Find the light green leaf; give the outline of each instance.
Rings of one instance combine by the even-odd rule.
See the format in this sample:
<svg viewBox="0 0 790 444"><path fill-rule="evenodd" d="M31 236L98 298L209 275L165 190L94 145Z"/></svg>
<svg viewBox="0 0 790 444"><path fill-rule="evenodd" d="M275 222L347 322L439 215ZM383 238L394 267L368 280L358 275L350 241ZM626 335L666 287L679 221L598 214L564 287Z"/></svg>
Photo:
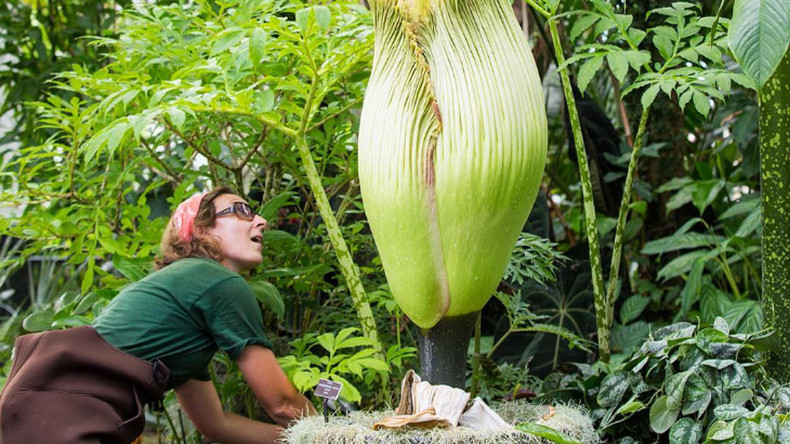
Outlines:
<svg viewBox="0 0 790 444"><path fill-rule="evenodd" d="M596 56L588 59L580 68L577 76L579 91L584 92L597 71L600 69L603 63L603 56Z"/></svg>
<svg viewBox="0 0 790 444"><path fill-rule="evenodd" d="M274 110L275 94L270 90L263 90L261 91L255 91L253 95L253 110L257 113L262 114Z"/></svg>
<svg viewBox="0 0 790 444"><path fill-rule="evenodd" d="M741 418L736 421L734 428L734 435L738 444L763 444L769 441L762 437L760 431L760 427L758 423L749 420L745 418ZM773 439L771 442L776 442Z"/></svg>
<svg viewBox="0 0 790 444"><path fill-rule="evenodd" d="M316 338L320 345L327 351L331 353L335 352L335 339L333 333L325 333L320 335Z"/></svg>
<svg viewBox="0 0 790 444"><path fill-rule="evenodd" d="M672 57L674 48L672 41L669 36L662 34L653 36L653 42L660 54L664 60L668 60Z"/></svg>
<svg viewBox="0 0 790 444"><path fill-rule="evenodd" d="M715 407L713 411L715 417L722 420L726 421L730 421L744 416L749 414L749 410L744 407L731 404L724 404Z"/></svg>
<svg viewBox="0 0 790 444"><path fill-rule="evenodd" d="M666 398L666 403L668 408L674 410L680 410L682 403L684 388L688 379L694 373L691 371L685 371L671 376L667 379L665 384Z"/></svg>
<svg viewBox="0 0 790 444"><path fill-rule="evenodd" d="M618 82L622 83L628 71L629 63L627 58L622 52L618 51L610 51L606 57L607 63L612 71Z"/></svg>
<svg viewBox="0 0 790 444"><path fill-rule="evenodd" d="M50 330L52 328L53 316L54 315L50 309L46 309L39 311L35 311L25 318L22 323L22 328L28 332L38 332Z"/></svg>
<svg viewBox="0 0 790 444"><path fill-rule="evenodd" d="M697 111L705 117L707 117L711 107L709 99L706 95L701 92L695 90L693 93L693 102Z"/></svg>
<svg viewBox="0 0 790 444"><path fill-rule="evenodd" d="M267 38L266 32L260 28L255 28L252 33L249 44L249 56L253 66L258 67L265 53L265 49Z"/></svg>
<svg viewBox="0 0 790 444"><path fill-rule="evenodd" d="M729 46L745 72L754 80L758 88L762 88L765 83L779 64L790 43L790 3L786 0L736 0L733 10L733 16L729 29Z"/></svg>
<svg viewBox="0 0 790 444"><path fill-rule="evenodd" d="M238 27L232 27L224 30L217 35L211 50L211 55L214 56L225 52L231 48L236 47L241 41L244 38L245 34L244 30Z"/></svg>
<svg viewBox="0 0 790 444"><path fill-rule="evenodd" d="M117 254L113 256L112 261L113 265L121 274L129 279L133 282L135 282L145 277L149 273L148 266L152 262L147 258L130 258Z"/></svg>
<svg viewBox="0 0 790 444"><path fill-rule="evenodd" d="M179 130L179 132L183 132L183 127L185 120L186 116L184 112L180 109L175 107L172 107L167 109L166 113L168 118L175 128Z"/></svg>
<svg viewBox="0 0 790 444"><path fill-rule="evenodd" d="M650 426L653 431L659 434L663 433L670 429L677 419L680 412L679 408L672 409L667 406L667 396L665 395L658 398L651 407L649 415L650 421Z"/></svg>

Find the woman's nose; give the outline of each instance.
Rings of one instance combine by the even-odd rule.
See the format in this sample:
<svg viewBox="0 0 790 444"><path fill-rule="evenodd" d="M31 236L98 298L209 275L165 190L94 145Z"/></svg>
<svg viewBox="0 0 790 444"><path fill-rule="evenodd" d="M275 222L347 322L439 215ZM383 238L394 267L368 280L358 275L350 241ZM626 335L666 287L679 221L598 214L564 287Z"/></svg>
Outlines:
<svg viewBox="0 0 790 444"><path fill-rule="evenodd" d="M261 226L262 224L263 229L268 229L269 225L268 221L261 216L260 215L256 215L254 219L254 223L255 227Z"/></svg>

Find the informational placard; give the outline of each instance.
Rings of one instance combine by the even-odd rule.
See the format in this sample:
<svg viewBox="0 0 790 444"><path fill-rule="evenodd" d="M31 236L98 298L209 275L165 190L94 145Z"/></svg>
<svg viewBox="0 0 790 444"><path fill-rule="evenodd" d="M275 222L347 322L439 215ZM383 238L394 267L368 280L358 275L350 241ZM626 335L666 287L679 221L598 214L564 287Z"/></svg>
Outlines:
<svg viewBox="0 0 790 444"><path fill-rule="evenodd" d="M319 383L314 390L314 394L319 397L326 399L337 400L342 389L343 385L342 383L328 380L324 379L319 379Z"/></svg>

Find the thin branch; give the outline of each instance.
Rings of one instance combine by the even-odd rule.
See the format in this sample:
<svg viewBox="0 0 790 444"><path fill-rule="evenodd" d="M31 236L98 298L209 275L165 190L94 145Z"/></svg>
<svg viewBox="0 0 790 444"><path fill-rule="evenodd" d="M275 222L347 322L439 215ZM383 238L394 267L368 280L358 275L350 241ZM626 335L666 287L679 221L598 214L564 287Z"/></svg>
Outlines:
<svg viewBox="0 0 790 444"><path fill-rule="evenodd" d="M161 159L157 155L152 147L142 138L140 138L141 145L147 150L156 163L158 163L165 170L166 174L159 174L167 179L174 182L179 182L180 180L179 176Z"/></svg>

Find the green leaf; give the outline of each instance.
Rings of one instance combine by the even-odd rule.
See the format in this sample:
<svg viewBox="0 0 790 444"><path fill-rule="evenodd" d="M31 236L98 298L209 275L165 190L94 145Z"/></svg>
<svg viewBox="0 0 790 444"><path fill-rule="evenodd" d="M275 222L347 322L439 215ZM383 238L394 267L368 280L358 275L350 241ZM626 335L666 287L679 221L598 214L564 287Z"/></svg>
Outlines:
<svg viewBox="0 0 790 444"><path fill-rule="evenodd" d="M620 318L622 324L626 324L633 320L637 319L651 301L649 297L645 297L640 294L635 294L625 300L620 310Z"/></svg>
<svg viewBox="0 0 790 444"><path fill-rule="evenodd" d="M303 34L307 33L310 27L311 19L316 23L322 31L326 32L329 28L331 20L331 12L326 6L318 5L298 10L295 15L295 20L300 29Z"/></svg>
<svg viewBox="0 0 790 444"><path fill-rule="evenodd" d="M582 65L577 74L577 78L579 90L583 93L596 73L601 67L603 63L603 56L596 56L590 58Z"/></svg>
<svg viewBox="0 0 790 444"><path fill-rule="evenodd" d="M117 255L113 255L112 261L114 268L131 281L134 282L138 281L145 277L149 272L149 265L151 264L151 260L147 258L130 258L115 254Z"/></svg>
<svg viewBox="0 0 790 444"><path fill-rule="evenodd" d="M629 65L628 59L626 57L622 52L618 51L610 51L606 56L607 63L618 82L622 83L628 71Z"/></svg>
<svg viewBox="0 0 790 444"><path fill-rule="evenodd" d="M658 239L646 243L640 253L648 255L661 254L673 251L706 247L712 248L726 240L723 236L704 234L693 232L688 232L678 236L676 235Z"/></svg>
<svg viewBox="0 0 790 444"><path fill-rule="evenodd" d="M697 444L702 435L702 425L689 418L682 418L675 423L670 429L669 436L669 440L670 444Z"/></svg>
<svg viewBox="0 0 790 444"><path fill-rule="evenodd" d="M664 60L668 60L672 57L674 49L673 43L670 37L666 35L662 34L658 34L653 37L653 42L659 53Z"/></svg>
<svg viewBox="0 0 790 444"><path fill-rule="evenodd" d="M331 353L335 353L335 336L331 333L325 333L320 335L316 338L319 344L327 351Z"/></svg>
<svg viewBox="0 0 790 444"><path fill-rule="evenodd" d="M583 444L579 441L575 440L552 428L545 425L528 422L516 424L515 428L520 431L526 433L543 438L551 442L559 444Z"/></svg>
<svg viewBox="0 0 790 444"><path fill-rule="evenodd" d="M249 282L249 284L257 300L267 308L277 315L279 318L283 318L285 313L285 306L284 301L278 289L272 284L266 281L257 280Z"/></svg>
<svg viewBox="0 0 790 444"><path fill-rule="evenodd" d="M262 114L274 110L275 94L270 90L263 90L261 91L255 91L253 94L253 110L257 113Z"/></svg>
<svg viewBox="0 0 790 444"><path fill-rule="evenodd" d="M730 396L730 404L735 405L741 406L752 399L754 398L754 393L751 389L745 388L740 390L739 390L734 393Z"/></svg>
<svg viewBox="0 0 790 444"><path fill-rule="evenodd" d="M343 385L340 396L344 399L350 402L359 402L361 399L361 395L354 385L344 378L336 374L332 374L327 378L337 382L341 382Z"/></svg>
<svg viewBox="0 0 790 444"><path fill-rule="evenodd" d="M587 13L576 20L570 31L570 39L574 42L579 36L579 35L592 26L600 17L600 16L588 13Z"/></svg>
<svg viewBox="0 0 790 444"><path fill-rule="evenodd" d="M671 376L666 381L665 386L665 390L667 398L666 402L669 409L680 409L682 402L684 392L684 388L689 377L693 374L692 371L685 371Z"/></svg>
<svg viewBox="0 0 790 444"><path fill-rule="evenodd" d="M650 421L650 426L653 431L659 434L663 433L670 429L677 419L680 412L679 408L672 409L667 406L667 396L665 395L658 398L651 407L649 415Z"/></svg>
<svg viewBox="0 0 790 444"><path fill-rule="evenodd" d="M729 45L733 53L745 72L754 80L760 90L773 72L788 49L790 42L790 3L786 0L736 0L733 10L733 16L729 29Z"/></svg>
<svg viewBox="0 0 790 444"><path fill-rule="evenodd" d="M736 232L734 236L742 237L746 237L750 235L758 229L761 225L761 212L759 208L754 209L743 221Z"/></svg>
<svg viewBox="0 0 790 444"><path fill-rule="evenodd" d="M745 418L741 418L736 421L734 428L734 436L738 444L763 444L769 441L765 439L761 436L759 424ZM776 442L773 439L771 442Z"/></svg>
<svg viewBox="0 0 790 444"><path fill-rule="evenodd" d="M658 84L651 85L642 95L641 102L643 108L649 107L654 101L660 89L660 85Z"/></svg>
<svg viewBox="0 0 790 444"><path fill-rule="evenodd" d="M693 102L697 111L705 117L707 117L711 107L709 99L706 95L698 91L693 91Z"/></svg>
<svg viewBox="0 0 790 444"><path fill-rule="evenodd" d="M687 416L698 412L698 416L702 416L706 410L712 399L712 393L708 388L703 379L698 374L694 373L687 380L687 384L684 390L683 399L682 414Z"/></svg>
<svg viewBox="0 0 790 444"><path fill-rule="evenodd" d="M249 56L251 61L256 68L259 66L265 54L265 50L267 38L266 32L261 28L255 28L252 33L249 44Z"/></svg>
<svg viewBox="0 0 790 444"><path fill-rule="evenodd" d="M621 415L628 415L635 412L640 411L646 408L646 406L643 402L636 400L632 400L627 402L620 407L616 412L616 414Z"/></svg>
<svg viewBox="0 0 790 444"><path fill-rule="evenodd" d="M22 323L22 328L29 332L38 332L50 330L52 327L54 313L52 313L51 309L45 309L40 311L36 311L26 317Z"/></svg>
<svg viewBox="0 0 790 444"><path fill-rule="evenodd" d="M93 284L94 276L94 267L90 260L87 267L81 283L81 294L87 294L90 290Z"/></svg>
<svg viewBox="0 0 790 444"><path fill-rule="evenodd" d="M713 411L715 417L721 420L730 421L735 419L740 418L749 414L749 410L745 407L729 404L724 404L715 407Z"/></svg>
<svg viewBox="0 0 790 444"><path fill-rule="evenodd" d="M217 35L211 50L211 55L214 56L227 51L231 48L236 47L241 41L244 38L245 34L244 30L238 27L232 27L224 30Z"/></svg>
<svg viewBox="0 0 790 444"><path fill-rule="evenodd" d="M597 398L598 403L603 407L612 407L618 404L626 391L629 387L630 382L628 373L624 371L617 371L606 376L601 383Z"/></svg>

